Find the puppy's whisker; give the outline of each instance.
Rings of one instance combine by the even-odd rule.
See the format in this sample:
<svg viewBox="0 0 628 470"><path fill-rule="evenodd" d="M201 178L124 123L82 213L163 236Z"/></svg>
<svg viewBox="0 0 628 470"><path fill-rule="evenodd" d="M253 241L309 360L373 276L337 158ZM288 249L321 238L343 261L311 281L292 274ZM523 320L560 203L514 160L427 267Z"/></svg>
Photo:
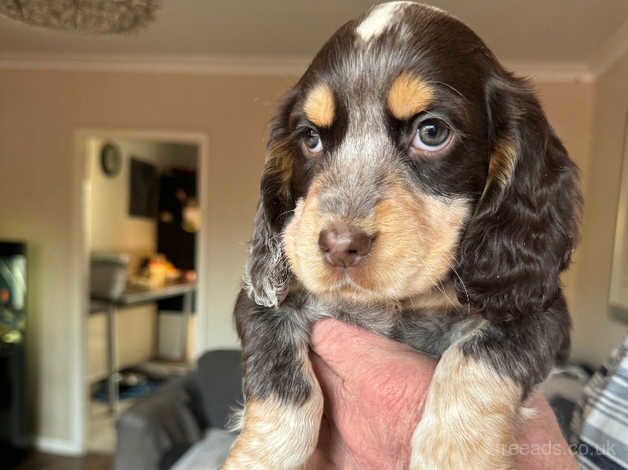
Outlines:
<svg viewBox="0 0 628 470"><path fill-rule="evenodd" d="M279 215L278 215L280 218L288 215L292 213L294 213L295 210L294 209L290 209L279 213Z"/></svg>
<svg viewBox="0 0 628 470"><path fill-rule="evenodd" d="M468 101L470 101L464 96L465 95L452 85L441 81L431 81L428 83L441 86L449 89L457 94L464 99Z"/></svg>
<svg viewBox="0 0 628 470"><path fill-rule="evenodd" d="M467 313L469 314L471 313L470 302L470 298L468 290L462 278L454 267L450 261L449 266L453 273L455 274L463 288L467 299Z"/></svg>
<svg viewBox="0 0 628 470"><path fill-rule="evenodd" d="M449 302L452 306L457 306L457 302L449 296L443 283L442 280L437 280L439 281L436 281L435 287L440 291Z"/></svg>

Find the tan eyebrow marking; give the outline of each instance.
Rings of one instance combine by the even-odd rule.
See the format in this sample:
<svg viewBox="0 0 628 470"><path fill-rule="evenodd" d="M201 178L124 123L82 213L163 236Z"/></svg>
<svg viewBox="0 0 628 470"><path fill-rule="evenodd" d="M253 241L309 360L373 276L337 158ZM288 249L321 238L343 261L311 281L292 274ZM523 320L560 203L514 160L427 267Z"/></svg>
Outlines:
<svg viewBox="0 0 628 470"><path fill-rule="evenodd" d="M418 113L426 109L433 98L433 90L426 82L417 75L407 72L402 72L394 81L389 91L387 100L388 108L395 118L402 120L408 119Z"/></svg>
<svg viewBox="0 0 628 470"><path fill-rule="evenodd" d="M315 125L321 127L330 127L334 121L335 115L335 108L334 95L330 86L325 83L321 83L309 91L304 104L304 109L307 119Z"/></svg>

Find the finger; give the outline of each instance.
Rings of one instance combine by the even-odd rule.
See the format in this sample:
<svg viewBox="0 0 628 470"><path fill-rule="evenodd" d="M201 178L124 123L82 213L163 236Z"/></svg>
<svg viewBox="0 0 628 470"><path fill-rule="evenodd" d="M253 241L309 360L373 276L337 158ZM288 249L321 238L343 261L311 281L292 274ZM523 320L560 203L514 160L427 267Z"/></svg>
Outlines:
<svg viewBox="0 0 628 470"><path fill-rule="evenodd" d="M554 413L542 393L538 389L533 391L524 406L534 411L528 418L524 418L517 437L518 446L512 449L515 454L516 469L539 470L550 468L572 469L576 470L578 466L562 434ZM533 448L536 452L530 452Z"/></svg>
<svg viewBox="0 0 628 470"><path fill-rule="evenodd" d="M306 465L305 470L332 470L337 468L333 462L331 453L333 449L331 432L330 428L330 424L327 418L324 415L321 422L318 445L316 450Z"/></svg>
<svg viewBox="0 0 628 470"><path fill-rule="evenodd" d="M331 407L337 400L330 401L328 393L334 393L333 390L339 383L338 378L333 372L316 354L312 354L312 361L313 367L317 375L325 397L325 410L322 417L317 448L314 454L308 462L305 470L328 470L341 469L349 468L342 463L347 461L347 448L341 435L335 425L333 419L335 411Z"/></svg>
<svg viewBox="0 0 628 470"><path fill-rule="evenodd" d="M357 377L371 376L379 369L385 369L394 363L396 369L403 369L408 368L415 373L431 375L435 362L430 358L418 353L411 348L398 342L345 323L332 319L326 319L316 323L313 328L311 339L311 344L314 351L338 377L351 381Z"/></svg>
<svg viewBox="0 0 628 470"><path fill-rule="evenodd" d="M325 395L330 391L334 390L337 386L338 382L342 380L324 360L316 353L312 351L310 357L315 374L321 383Z"/></svg>
<svg viewBox="0 0 628 470"><path fill-rule="evenodd" d="M333 407L341 402L344 394L342 388L343 379L336 374L327 364L322 358L315 353L311 353L311 360L313 368L323 392L324 398L324 415L328 417L333 417L335 414Z"/></svg>
<svg viewBox="0 0 628 470"><path fill-rule="evenodd" d="M520 428L520 438L531 441L546 438L556 437L557 436L562 438L562 434L554 413L541 391L538 388L533 390L524 404L526 411L524 411L524 419Z"/></svg>
<svg viewBox="0 0 628 470"><path fill-rule="evenodd" d="M382 336L375 334L358 327L333 319L325 319L315 323L311 337L311 342L314 349L327 363L328 359L342 357L356 353L370 353L374 348L386 350L391 348L390 342L396 345L400 345Z"/></svg>
<svg viewBox="0 0 628 470"><path fill-rule="evenodd" d="M355 457L351 451L347 446L341 434L338 430L333 421L324 416L321 425L321 434L320 434L317 459L319 466L312 467L312 470L335 470L339 469L346 470L355 470L363 468L363 466L356 465Z"/></svg>

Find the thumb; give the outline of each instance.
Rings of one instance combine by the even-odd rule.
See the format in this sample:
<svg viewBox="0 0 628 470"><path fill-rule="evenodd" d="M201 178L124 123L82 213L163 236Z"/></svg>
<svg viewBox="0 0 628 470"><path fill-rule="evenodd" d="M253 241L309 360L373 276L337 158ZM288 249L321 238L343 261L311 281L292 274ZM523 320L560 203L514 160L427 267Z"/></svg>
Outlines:
<svg viewBox="0 0 628 470"><path fill-rule="evenodd" d="M424 399L436 362L427 356L418 353L408 346L362 329L331 319L325 319L315 324L311 334L312 363L325 397L325 415L333 425L336 434L329 452L338 468L365 468L365 465L350 465L351 456L361 456L382 464L372 468L393 468L383 462L406 461L407 445L422 413Z"/></svg>
<svg viewBox="0 0 628 470"><path fill-rule="evenodd" d="M379 370L383 370L394 364L396 369L413 370L421 375L425 375L428 383L431 378L431 374L435 366L435 362L427 356L418 353L408 346L382 336L367 331L361 328L344 323L334 319L324 319L314 325L311 336L311 346L314 351L336 375L345 380L351 380L371 376Z"/></svg>

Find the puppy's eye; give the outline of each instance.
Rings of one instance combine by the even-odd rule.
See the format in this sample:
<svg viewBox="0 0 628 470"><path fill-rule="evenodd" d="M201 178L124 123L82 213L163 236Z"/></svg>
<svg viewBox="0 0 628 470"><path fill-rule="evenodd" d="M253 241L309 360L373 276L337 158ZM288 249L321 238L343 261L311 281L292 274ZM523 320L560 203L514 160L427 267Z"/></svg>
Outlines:
<svg viewBox="0 0 628 470"><path fill-rule="evenodd" d="M433 118L429 118L420 122L418 125L411 145L415 150L427 152L432 152L437 151L443 148L449 143L451 135L451 131L448 125L442 120Z"/></svg>
<svg viewBox="0 0 628 470"><path fill-rule="evenodd" d="M309 128L305 132L303 138L303 145L305 152L312 156L315 156L321 153L323 149L322 141L318 132L315 129Z"/></svg>

